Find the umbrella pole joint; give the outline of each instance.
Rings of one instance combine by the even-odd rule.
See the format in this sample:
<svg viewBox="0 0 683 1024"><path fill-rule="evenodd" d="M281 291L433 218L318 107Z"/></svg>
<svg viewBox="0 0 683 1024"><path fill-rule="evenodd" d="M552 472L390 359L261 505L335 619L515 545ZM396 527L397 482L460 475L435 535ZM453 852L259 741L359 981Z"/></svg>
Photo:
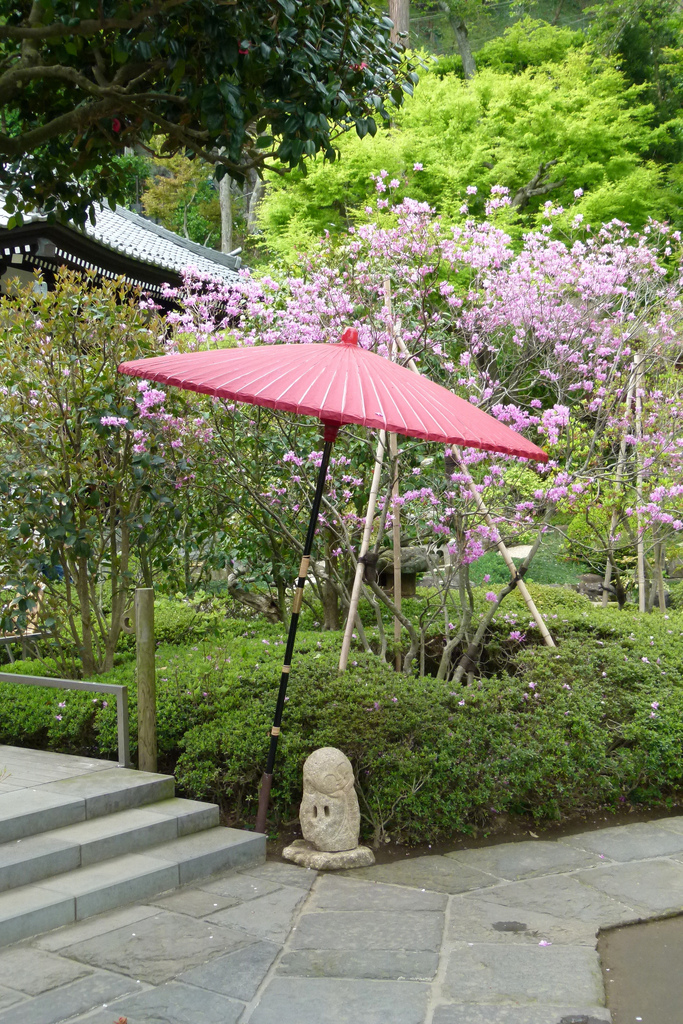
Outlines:
<svg viewBox="0 0 683 1024"><path fill-rule="evenodd" d="M281 673L279 689L273 722L270 732L270 743L265 771L262 777L255 828L256 832L267 833L267 815L278 741L281 731L281 726L297 630L303 599L303 593L310 565L313 542L323 494L332 446L339 427L334 424L324 424L325 428L323 453L317 479L315 494L311 510L307 534L292 603L289 631Z"/></svg>

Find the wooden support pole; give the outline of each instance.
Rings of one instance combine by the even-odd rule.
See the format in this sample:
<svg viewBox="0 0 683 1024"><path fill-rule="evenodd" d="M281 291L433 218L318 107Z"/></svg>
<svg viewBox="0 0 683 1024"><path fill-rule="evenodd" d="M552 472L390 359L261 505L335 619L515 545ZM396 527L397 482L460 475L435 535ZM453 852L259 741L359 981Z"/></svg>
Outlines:
<svg viewBox="0 0 683 1024"><path fill-rule="evenodd" d="M401 564L400 521L400 505L398 501L400 494L400 481L397 437L395 433L389 433L389 452L391 460L392 486L391 490L392 500L393 575L394 580L393 593L393 601L399 613L401 611L402 597ZM396 671L401 671L401 660L400 643L402 627L399 618L394 616L395 666ZM384 307L390 319L392 312L391 279L387 276L384 281ZM390 354L392 360L396 361L398 352L399 332L396 326L390 320L390 331L392 338Z"/></svg>
<svg viewBox="0 0 683 1024"><path fill-rule="evenodd" d="M637 468L636 473L636 500L638 509L637 516L637 566L639 601L639 611L644 614L646 610L646 596L644 540L644 528L640 510L643 500L642 452L639 450L642 439L642 354L636 354L634 358L635 392L635 419L637 446L636 451Z"/></svg>
<svg viewBox="0 0 683 1024"><path fill-rule="evenodd" d="M616 484L618 488L623 481L626 463L626 428L630 419L632 402L636 384L635 373L631 371L627 388L626 405L626 426L621 437L616 473ZM602 600L602 606L606 608L609 598L608 587L611 581L612 571L612 564L608 551L608 556L605 573ZM615 510L611 516L609 537L610 543L615 530L618 518Z"/></svg>
<svg viewBox="0 0 683 1024"><path fill-rule="evenodd" d="M155 773L157 769L156 702L154 613L154 590L150 588L141 588L135 590L135 620L138 709L138 770Z"/></svg>
<svg viewBox="0 0 683 1024"><path fill-rule="evenodd" d="M341 673L346 670L354 626L356 619L364 572L364 561L369 549L372 530L383 464L384 452L387 444L385 431L380 431L375 457L375 462L359 555L356 565L354 580L351 593L349 609L339 661L338 669Z"/></svg>

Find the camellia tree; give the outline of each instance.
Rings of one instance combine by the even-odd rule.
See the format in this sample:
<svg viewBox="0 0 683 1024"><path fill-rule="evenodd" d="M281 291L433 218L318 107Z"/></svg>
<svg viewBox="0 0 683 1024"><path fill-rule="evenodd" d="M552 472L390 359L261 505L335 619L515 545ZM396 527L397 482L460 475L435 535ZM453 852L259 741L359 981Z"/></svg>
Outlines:
<svg viewBox="0 0 683 1024"><path fill-rule="evenodd" d="M2 498L0 555L4 629L22 628L39 588L45 588L43 619L61 650L65 667L76 651L84 675L111 669L125 608L135 585L151 586L154 565L168 553L182 527L179 495L191 476L191 442L203 438L201 424L185 418L182 392L168 398L146 387L139 389L116 371L121 360L156 354L162 344L163 324L120 283L109 282L97 287L94 281L64 270L57 278L55 290L41 295L30 285L0 300L0 353L4 373L0 390L0 493ZM154 412L162 398L166 403L163 417Z"/></svg>
<svg viewBox="0 0 683 1024"><path fill-rule="evenodd" d="M377 118L387 118L386 99L398 104L416 77L390 41L391 21L376 14L371 0L253 0L233 3L205 0L24 0L0 5L0 100L4 113L0 130L0 183L7 193L6 204L16 223L22 212L37 206L81 222L97 200L117 201L125 191L125 174L113 158L126 147L148 144L155 135L163 139L159 158L183 151L214 163L218 180L226 173L237 180L275 155L283 167L293 167L319 151L334 160L334 135L353 127L360 136L375 133Z"/></svg>

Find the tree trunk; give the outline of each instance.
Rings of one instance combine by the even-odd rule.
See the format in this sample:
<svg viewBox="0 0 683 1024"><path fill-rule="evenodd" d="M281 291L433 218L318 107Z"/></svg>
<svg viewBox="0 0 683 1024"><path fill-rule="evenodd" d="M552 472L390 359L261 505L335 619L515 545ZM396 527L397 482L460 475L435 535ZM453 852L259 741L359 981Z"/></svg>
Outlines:
<svg viewBox="0 0 683 1024"><path fill-rule="evenodd" d="M233 250L233 221L232 212L231 179L227 172L219 182L219 197L221 220L221 252L228 253Z"/></svg>
<svg viewBox="0 0 683 1024"><path fill-rule="evenodd" d="M327 631L337 631L341 629L338 595L335 587L329 579L325 579L322 584L321 589L322 604L324 616L323 629Z"/></svg>
<svg viewBox="0 0 683 1024"><path fill-rule="evenodd" d="M389 0L389 16L393 22L394 26L391 32L391 40L394 44L401 43L406 47L408 45L409 33L409 0Z"/></svg>
<svg viewBox="0 0 683 1024"><path fill-rule="evenodd" d="M472 52L466 25L463 18L449 11L449 23L454 33L456 44L462 60L464 76L466 80L473 78L476 73L476 63Z"/></svg>
<svg viewBox="0 0 683 1024"><path fill-rule="evenodd" d="M255 235L258 231L257 213L259 204L264 195L265 187L263 181L254 170L250 176L251 192L248 203L246 227L247 235Z"/></svg>
<svg viewBox="0 0 683 1024"><path fill-rule="evenodd" d="M79 557L77 561L76 574L76 583L80 609L81 633L81 647L80 651L83 675L86 679L97 672L93 648L92 623L92 611L90 603L88 588L88 575L87 558Z"/></svg>

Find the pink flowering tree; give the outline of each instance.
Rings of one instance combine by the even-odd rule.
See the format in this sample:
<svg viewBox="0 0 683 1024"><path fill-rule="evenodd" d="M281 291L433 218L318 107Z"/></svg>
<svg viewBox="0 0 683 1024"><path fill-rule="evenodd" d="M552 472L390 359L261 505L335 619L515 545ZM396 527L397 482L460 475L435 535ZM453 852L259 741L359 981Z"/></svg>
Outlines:
<svg viewBox="0 0 683 1024"><path fill-rule="evenodd" d="M426 205L401 196L402 183L381 172L374 176L377 198L364 223L342 240L324 240L314 252L302 257L299 273L285 277L243 275L238 287L228 288L189 277L176 321L176 341L183 346L336 342L347 324L358 327L361 344L390 358L397 333L423 372L544 446L552 458L545 467L472 449L462 452L464 467L433 446L401 438L401 495L390 500L387 480L379 504L373 549L379 555L398 505L404 537L424 547L445 581L419 622L403 621L410 640L408 665L437 627L446 638L441 674L450 671L449 657L459 648L476 646L507 592L490 593L489 610L480 620L475 614L467 567L499 539L537 528L536 550L555 515L599 511L609 530L594 542L603 563L614 558L616 540L648 535L649 551L678 535L683 525L675 504L681 492L680 237L663 225L652 225L639 235L618 221L592 230L569 212L547 203L545 224L515 248L505 230L510 202L506 188L494 187L486 202L486 221L470 219L467 193L463 198L460 223L447 226ZM227 482L250 496L249 528L264 538L274 529L287 548L297 548L310 491L309 466L319 448L311 427L279 417L276 437L270 417L257 458L243 458L245 435L254 427L254 412L213 404L212 419ZM342 606L347 603L377 438L361 429L345 428L338 442L321 536L319 576ZM371 578L366 594L376 602L391 602ZM474 485L492 514L488 523L472 499ZM291 575L291 552L282 576L281 590ZM391 307L385 302L386 279L390 281Z"/></svg>

